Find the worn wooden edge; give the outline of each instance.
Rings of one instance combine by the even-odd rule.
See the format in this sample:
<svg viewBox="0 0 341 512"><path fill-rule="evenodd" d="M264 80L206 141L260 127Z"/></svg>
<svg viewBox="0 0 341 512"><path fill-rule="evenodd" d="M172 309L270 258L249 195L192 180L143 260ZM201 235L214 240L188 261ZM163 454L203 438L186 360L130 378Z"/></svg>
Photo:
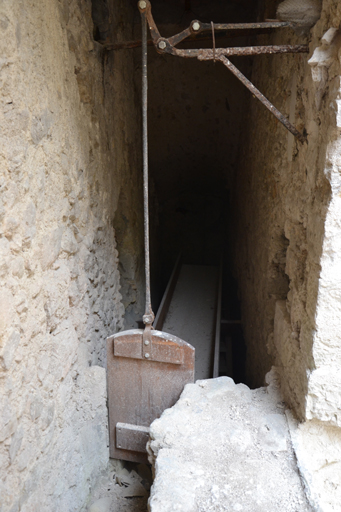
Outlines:
<svg viewBox="0 0 341 512"><path fill-rule="evenodd" d="M214 352L213 376L213 378L219 377L219 366L220 344L221 326L222 292L222 286L223 264L221 258L219 269L217 302L216 319L215 335Z"/></svg>
<svg viewBox="0 0 341 512"><path fill-rule="evenodd" d="M185 346L189 347L193 351L196 349L192 345L178 337L174 335L166 333L162 331L156 330L152 330L152 336L165 341L165 342L170 341L176 343L180 346ZM143 329L133 329L125 331L121 331L108 337L107 339L108 349L111 341L121 336L125 336L138 335L142 336L143 332ZM142 343L142 337L141 340Z"/></svg>
<svg viewBox="0 0 341 512"><path fill-rule="evenodd" d="M155 318L154 323L154 329L161 330L163 326L172 298L177 282L180 273L182 261L182 253L180 253L177 259L175 264L170 278L163 296Z"/></svg>
<svg viewBox="0 0 341 512"><path fill-rule="evenodd" d="M122 337L117 337L113 339L114 353L114 357L123 357L141 360L148 360L151 362L157 362L182 365L184 361L184 350L189 348L185 345L173 341L168 337L165 339L151 334L148 357L146 358L142 351L143 338L141 339L141 334L135 334Z"/></svg>

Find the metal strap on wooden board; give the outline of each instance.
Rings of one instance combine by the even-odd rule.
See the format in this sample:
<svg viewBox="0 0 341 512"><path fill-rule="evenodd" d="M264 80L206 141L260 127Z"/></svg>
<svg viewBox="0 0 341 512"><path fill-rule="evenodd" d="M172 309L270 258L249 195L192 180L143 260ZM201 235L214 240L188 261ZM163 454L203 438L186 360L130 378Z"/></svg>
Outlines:
<svg viewBox="0 0 341 512"><path fill-rule="evenodd" d="M145 427L126 423L116 423L116 444L117 448L131 451L144 453L146 450L146 445L149 439L149 427Z"/></svg>
<svg viewBox="0 0 341 512"><path fill-rule="evenodd" d="M114 338L114 356L135 359L147 359L150 361L174 364L179 365L183 364L184 357L183 348L173 341L171 335L168 340L158 338L158 331L152 331L151 338L153 335L153 353L146 358L145 354L141 349L142 336L128 337L123 334Z"/></svg>

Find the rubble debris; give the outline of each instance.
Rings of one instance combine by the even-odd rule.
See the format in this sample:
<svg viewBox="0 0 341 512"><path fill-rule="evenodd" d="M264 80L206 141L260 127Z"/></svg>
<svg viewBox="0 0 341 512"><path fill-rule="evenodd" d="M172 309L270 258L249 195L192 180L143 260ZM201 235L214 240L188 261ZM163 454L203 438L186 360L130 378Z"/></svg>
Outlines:
<svg viewBox="0 0 341 512"><path fill-rule="evenodd" d="M82 512L110 512L114 510L117 512L147 512L147 502L152 481L152 475L151 468L145 464L138 464L120 461L122 460L111 459L107 471L98 479L97 484L93 490L87 506Z"/></svg>
<svg viewBox="0 0 341 512"><path fill-rule="evenodd" d="M250 389L244 384L236 384L229 377L198 381L194 384L188 384L176 405L164 412L161 418L152 423L150 433L151 439L147 446L155 473L155 477L149 502L150 512L170 512L174 510L186 512L205 512L242 511L311 512L298 471L282 400L279 394L276 374L272 371L268 388Z"/></svg>

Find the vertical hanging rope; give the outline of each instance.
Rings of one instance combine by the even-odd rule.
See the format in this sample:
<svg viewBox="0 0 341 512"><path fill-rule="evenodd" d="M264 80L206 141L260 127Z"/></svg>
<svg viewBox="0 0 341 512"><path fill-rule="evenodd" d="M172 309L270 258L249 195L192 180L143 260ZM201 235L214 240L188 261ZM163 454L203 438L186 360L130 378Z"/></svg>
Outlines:
<svg viewBox="0 0 341 512"><path fill-rule="evenodd" d="M147 22L145 12L141 12L142 30L142 134L143 156L143 178L144 200L144 234L145 256L145 269L146 291L146 297L145 314L143 318L145 325L152 325L154 318L154 314L152 310L150 284L150 263L149 240L149 222L148 175L148 133L147 118L148 96L147 65Z"/></svg>

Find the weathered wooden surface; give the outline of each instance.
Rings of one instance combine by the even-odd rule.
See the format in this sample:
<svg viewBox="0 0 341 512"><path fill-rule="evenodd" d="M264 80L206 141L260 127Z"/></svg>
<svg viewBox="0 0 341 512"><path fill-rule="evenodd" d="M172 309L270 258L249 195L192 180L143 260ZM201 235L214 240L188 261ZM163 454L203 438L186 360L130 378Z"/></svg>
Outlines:
<svg viewBox="0 0 341 512"><path fill-rule="evenodd" d="M149 427L143 427L129 424L125 423L116 423L116 445L118 448L127 449L133 451L144 453L146 448L146 444L149 439Z"/></svg>
<svg viewBox="0 0 341 512"><path fill-rule="evenodd" d="M200 265L184 265L181 268L172 299L162 329L187 340L195 349L195 380L211 378L213 374L213 366L216 320L216 311L218 299L219 267Z"/></svg>
<svg viewBox="0 0 341 512"><path fill-rule="evenodd" d="M153 420L161 416L162 412L176 403L186 383L194 382L194 348L184 341L174 336L156 330L152 331L152 340L149 358L143 357L142 342L143 330L131 330L118 333L108 338L107 343L107 365L109 417L110 457L139 462L147 462L147 454L136 450L136 446L140 446L138 440L131 444L133 449L135 445L135 451L124 448L119 448L116 442L116 431L117 423L125 423L142 427L149 427Z"/></svg>

